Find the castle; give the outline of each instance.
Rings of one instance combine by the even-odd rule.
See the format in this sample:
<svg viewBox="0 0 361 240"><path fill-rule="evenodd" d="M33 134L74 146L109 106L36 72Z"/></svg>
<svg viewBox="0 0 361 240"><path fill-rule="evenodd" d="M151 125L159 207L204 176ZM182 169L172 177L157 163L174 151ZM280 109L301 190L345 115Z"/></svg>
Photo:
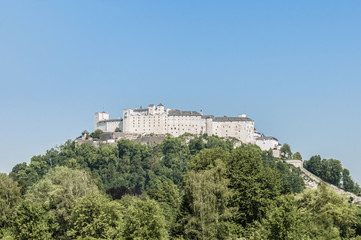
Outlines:
<svg viewBox="0 0 361 240"><path fill-rule="evenodd" d="M109 119L109 114L105 112L99 112L95 113L95 130L99 129L105 132L114 132L116 131L131 134L170 134L176 137L188 133L198 135L203 134L214 135L226 138L235 138L241 143L250 143L259 145L262 150L279 149L279 144L277 139L273 137L264 137L255 130L254 121L243 114L238 115L238 117L216 117L212 115L203 115L202 111L183 111L167 108L166 110L162 104L157 105L151 104L147 108L129 109L124 109L122 118L113 119Z"/></svg>

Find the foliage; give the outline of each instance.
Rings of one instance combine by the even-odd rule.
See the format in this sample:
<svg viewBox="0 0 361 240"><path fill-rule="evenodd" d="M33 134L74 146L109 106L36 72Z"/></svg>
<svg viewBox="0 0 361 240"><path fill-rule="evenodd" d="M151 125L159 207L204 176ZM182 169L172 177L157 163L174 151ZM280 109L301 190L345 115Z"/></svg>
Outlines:
<svg viewBox="0 0 361 240"><path fill-rule="evenodd" d="M184 223L184 233L187 238L192 239L227 239L229 236L229 231L227 227L227 221L231 216L231 212L228 206L229 199L232 195L232 191L228 187L229 180L225 178L225 168L224 164L221 160L217 159L211 169L198 172L192 171L189 172L185 183L185 202L183 207L187 209L187 213L182 220Z"/></svg>
<svg viewBox="0 0 361 240"><path fill-rule="evenodd" d="M99 139L101 134L103 133L103 131L99 129L95 130L92 134L91 132L90 137L97 139Z"/></svg>
<svg viewBox="0 0 361 240"><path fill-rule="evenodd" d="M30 163L17 164L8 176L0 173L0 238L9 239L159 239L235 239L239 238L254 239L356 239L361 237L361 210L349 201L322 187L316 191L306 190L300 170L279 159L274 158L271 151L263 151L255 145L246 144L234 149L233 139L225 139L204 134L200 136L186 134L180 137L167 136L162 143L152 146L143 145L130 140L120 140L114 145L101 145L97 147L87 143L79 144L69 140L64 144L48 150L45 154L32 157ZM355 193L360 194L360 186L353 181L348 170L342 168L340 161L333 159L322 159L318 155L304 162L305 168L327 181ZM292 154L291 149L285 144L283 150L284 157L302 159L299 153Z"/></svg>
<svg viewBox="0 0 361 240"><path fill-rule="evenodd" d="M262 166L262 153L258 146L251 145L243 145L234 150L227 162L227 175L230 180L230 188L234 190L234 195L231 200L231 206L238 208L238 211L233 214L233 218L237 224L241 224L243 227L250 223L263 217L271 205L272 201L281 194L282 186L279 174L276 170Z"/></svg>
<svg viewBox="0 0 361 240"><path fill-rule="evenodd" d="M217 159L224 161L222 162L226 162L226 160L229 156L229 153L225 151L220 148L214 148L212 149L206 149L202 151L195 156L192 156L189 169L192 170L196 172L213 168L215 165Z"/></svg>
<svg viewBox="0 0 361 240"><path fill-rule="evenodd" d="M103 195L99 194L90 194L92 195L85 196L76 200L72 211L71 218L70 229L67 233L67 235L73 238L82 237L82 238L89 237L107 239L119 239L122 234L122 211L123 209L119 202L111 201Z"/></svg>
<svg viewBox="0 0 361 240"><path fill-rule="evenodd" d="M262 154L262 158L264 167L268 167L277 171L280 175L280 179L282 183L282 192L283 194L292 193L298 193L302 191L305 187L305 184L302 177L301 176L302 173L300 169L288 164L273 157L272 151L264 151Z"/></svg>
<svg viewBox="0 0 361 240"><path fill-rule="evenodd" d="M356 194L360 194L360 187L353 181L351 177L348 169L343 169L341 162L339 160L331 159L323 159L318 155L310 157L310 160L304 162L304 167L309 171L319 177L323 180L334 185L342 188L346 191L352 192Z"/></svg>
<svg viewBox="0 0 361 240"><path fill-rule="evenodd" d="M292 157L292 153L291 148L289 144L285 143L285 145L284 143L280 150L282 155L283 156L288 159L291 159Z"/></svg>
<svg viewBox="0 0 361 240"><path fill-rule="evenodd" d="M16 209L12 217L11 226L12 232L15 239L25 239L23 240L32 239L53 239L53 232L60 227L55 221L54 217L48 213L47 208L43 204L35 203L28 201L22 201Z"/></svg>
<svg viewBox="0 0 361 240"><path fill-rule="evenodd" d="M266 217L256 224L249 235L249 239L319 239L323 240L332 239L349 239L357 237L357 229L361 226L359 217L360 209L354 205L347 202L343 196L337 194L325 185L321 185L316 191L308 189L304 192L299 194L295 197L289 195L279 197L275 203L275 206L267 212Z"/></svg>
<svg viewBox="0 0 361 240"><path fill-rule="evenodd" d="M168 239L168 234L166 230L166 225L164 216L161 209L156 201L147 199L143 201L137 198L133 198L131 199L126 199L123 201L128 201L128 205L124 212L124 228L123 237L126 239L144 240L151 239Z"/></svg>
<svg viewBox="0 0 361 240"><path fill-rule="evenodd" d="M2 237L3 233L2 229L3 230L8 227L9 227L9 220L13 213L15 208L19 202L21 197L20 189L17 183L12 180L13 179L9 177L5 174L0 174L0 237Z"/></svg>
<svg viewBox="0 0 361 240"><path fill-rule="evenodd" d="M31 187L25 197L32 202L41 203L45 204L50 211L49 212L63 228L59 229L58 235L65 235L64 228L67 228L70 220L71 210L75 200L86 195L99 192L98 187L94 179L89 174L82 170L76 170L63 167L56 167L50 171L36 184Z"/></svg>
<svg viewBox="0 0 361 240"><path fill-rule="evenodd" d="M151 197L151 198L156 200L163 211L163 213L165 217L166 223L166 227L169 233L171 231L175 228L177 217L179 213L181 202L181 198L178 187L170 180L166 180L161 186L161 187L154 191L149 191L148 193Z"/></svg>
<svg viewBox="0 0 361 240"><path fill-rule="evenodd" d="M189 149L191 154L194 155L196 154L205 148L205 144L202 137L200 136L198 137L196 137L190 140L189 145Z"/></svg>
<svg viewBox="0 0 361 240"><path fill-rule="evenodd" d="M358 211L356 206L347 202L344 196L339 195L325 185L324 184L319 187L317 191L307 190L299 195L297 197L296 202L300 212L306 217L305 223L307 226L307 232L311 239L332 239L349 238L355 236L355 227L360 226L360 220L357 215Z"/></svg>
<svg viewBox="0 0 361 240"><path fill-rule="evenodd" d="M322 172L321 165L321 156L319 155L314 155L316 156L312 156L309 160L304 162L304 167L309 171L317 176L321 176L321 170Z"/></svg>
<svg viewBox="0 0 361 240"><path fill-rule="evenodd" d="M128 188L124 186L116 187L109 189L105 192L108 194L112 197L113 200L120 199L124 196L128 195L135 196L139 196L143 193L142 192L139 185L136 186L136 187L132 189L128 189Z"/></svg>
<svg viewBox="0 0 361 240"><path fill-rule="evenodd" d="M281 239L286 240L303 239L307 239L306 228L305 230L304 222L305 218L296 206L294 196L290 195L286 195L276 198L278 199L274 202L274 206L267 212L265 217L260 222L256 222L255 226L249 234L249 238L255 240L264 240L262 239L276 240Z"/></svg>
<svg viewBox="0 0 361 240"><path fill-rule="evenodd" d="M302 155L298 152L297 152L293 154L292 159L298 160L302 160Z"/></svg>

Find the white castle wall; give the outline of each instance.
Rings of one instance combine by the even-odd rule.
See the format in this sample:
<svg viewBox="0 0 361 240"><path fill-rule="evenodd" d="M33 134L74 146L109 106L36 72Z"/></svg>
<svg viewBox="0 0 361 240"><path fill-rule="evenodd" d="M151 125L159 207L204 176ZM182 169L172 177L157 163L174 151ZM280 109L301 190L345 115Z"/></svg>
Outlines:
<svg viewBox="0 0 361 240"><path fill-rule="evenodd" d="M105 112L96 112L95 115L95 130L98 129L98 125L96 124L100 121L107 120L109 120L109 114Z"/></svg>
<svg viewBox="0 0 361 240"><path fill-rule="evenodd" d="M176 137L186 133L216 135L220 137L233 137L245 143L255 143L254 134L254 121L248 118L244 115L239 115L239 117L215 117L211 115L203 116L201 113L193 111L182 111L170 109L164 109L164 105L160 105L156 106L152 104L144 109L125 109L123 112L123 119L118 120L109 120L109 114L105 113L95 113L95 129L100 129L105 132L114 132L115 128L118 127L125 133L138 134L148 134L152 133L159 134L171 134Z"/></svg>
<svg viewBox="0 0 361 240"><path fill-rule="evenodd" d="M122 119L109 119L109 114L104 112L98 112L96 113L95 114L95 130L99 129L103 131L104 132L114 132L116 128L119 128L121 132L123 129L123 123Z"/></svg>
<svg viewBox="0 0 361 240"><path fill-rule="evenodd" d="M278 147L279 143L277 139L272 137L260 137L256 138L256 145L257 145L264 151L269 151L267 150L273 149Z"/></svg>

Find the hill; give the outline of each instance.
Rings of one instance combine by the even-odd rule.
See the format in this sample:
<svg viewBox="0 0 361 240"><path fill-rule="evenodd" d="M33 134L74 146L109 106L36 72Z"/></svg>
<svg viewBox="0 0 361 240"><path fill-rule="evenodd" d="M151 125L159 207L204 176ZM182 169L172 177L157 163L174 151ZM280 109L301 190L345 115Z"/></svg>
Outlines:
<svg viewBox="0 0 361 240"><path fill-rule="evenodd" d="M0 180L1 188L0 201L0 234L7 239L169 239L289 239L354 239L361 235L361 210L346 197L337 194L322 184L315 190L305 189L304 177L305 171L273 157L272 152L261 151L257 145L245 144L235 148L232 140L207 135L197 136L184 135L177 138L167 135L162 142L153 142L149 145L132 140L123 139L114 144L94 146L88 143L78 144L70 140L60 146L50 149L43 155L34 156L29 164L23 163L15 165L9 176L2 174Z"/></svg>

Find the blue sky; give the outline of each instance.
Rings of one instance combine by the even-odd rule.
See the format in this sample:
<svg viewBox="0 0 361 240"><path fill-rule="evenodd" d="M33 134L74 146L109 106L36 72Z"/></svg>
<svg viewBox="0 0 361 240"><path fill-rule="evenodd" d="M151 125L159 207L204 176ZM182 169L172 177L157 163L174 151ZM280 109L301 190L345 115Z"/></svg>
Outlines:
<svg viewBox="0 0 361 240"><path fill-rule="evenodd" d="M361 67L361 1L159 1L79 0L75 1L13 0L1 0L0 5L0 105L1 109L0 172L9 172L15 164L30 160L31 156L45 153L46 150L76 137L85 129L93 131L93 113L104 109L114 117L120 116L123 109L162 103L167 107L188 110L201 110L206 114L235 116L243 111L255 121L256 129L265 134L277 137L281 143L289 143L294 151L300 151L304 158L319 154L325 158L335 158L341 160L344 167L349 169L354 179L361 183Z"/></svg>

